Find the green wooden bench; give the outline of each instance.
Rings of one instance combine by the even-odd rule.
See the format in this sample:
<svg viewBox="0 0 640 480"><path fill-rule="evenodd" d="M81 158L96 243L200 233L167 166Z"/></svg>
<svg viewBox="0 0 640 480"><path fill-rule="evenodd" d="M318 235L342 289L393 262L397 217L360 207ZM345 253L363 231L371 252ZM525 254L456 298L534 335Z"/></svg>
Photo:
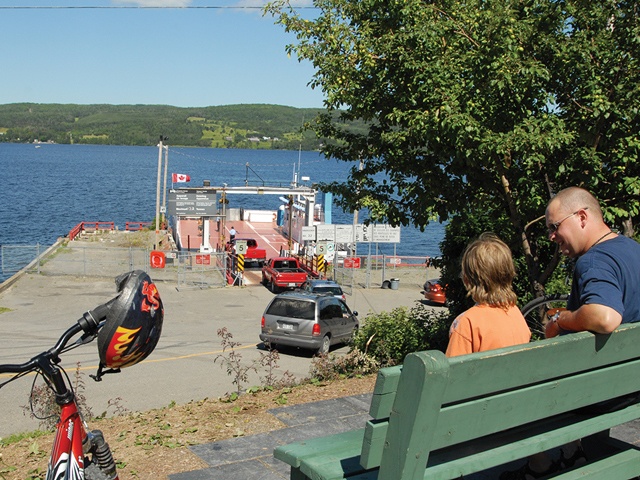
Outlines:
<svg viewBox="0 0 640 480"><path fill-rule="evenodd" d="M575 409L640 390L640 323L622 326L611 335L596 335L584 332L502 349L447 359L440 351L417 352L407 356L403 366L380 369L369 412L372 418L363 429L281 446L274 449L274 457L291 465L291 480L368 479L394 480L451 479L483 471L590 435L602 442L598 457L571 471L563 471L555 478L630 478L640 473L640 452L634 446L609 437L607 429L640 417L640 403L614 413L585 415L573 413Z"/></svg>

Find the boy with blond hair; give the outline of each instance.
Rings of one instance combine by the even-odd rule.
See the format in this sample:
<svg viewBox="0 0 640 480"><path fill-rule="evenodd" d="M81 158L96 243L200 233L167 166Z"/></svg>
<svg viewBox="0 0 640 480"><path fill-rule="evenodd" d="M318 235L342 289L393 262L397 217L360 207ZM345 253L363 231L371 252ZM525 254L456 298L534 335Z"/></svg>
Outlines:
<svg viewBox="0 0 640 480"><path fill-rule="evenodd" d="M465 311L455 319L450 328L450 336L446 354L449 357L500 348L529 342L531 334L527 324L516 304L517 297L511 286L516 274L511 252L508 246L494 234L485 233L467 246L462 259L462 281L469 295L476 303L473 307Z"/></svg>

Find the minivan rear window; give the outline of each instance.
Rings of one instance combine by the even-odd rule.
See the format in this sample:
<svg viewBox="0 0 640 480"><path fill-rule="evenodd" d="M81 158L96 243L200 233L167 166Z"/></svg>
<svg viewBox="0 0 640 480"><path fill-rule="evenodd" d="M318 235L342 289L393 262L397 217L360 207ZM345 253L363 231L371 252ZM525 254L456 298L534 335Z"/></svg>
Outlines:
<svg viewBox="0 0 640 480"><path fill-rule="evenodd" d="M330 286L326 287L327 286L323 286L321 287L316 287L312 290L316 293L329 293L333 295L342 295L342 291L340 287L334 287Z"/></svg>
<svg viewBox="0 0 640 480"><path fill-rule="evenodd" d="M315 320L315 303L313 302L296 299L276 297L268 308L266 313L271 315L309 320Z"/></svg>

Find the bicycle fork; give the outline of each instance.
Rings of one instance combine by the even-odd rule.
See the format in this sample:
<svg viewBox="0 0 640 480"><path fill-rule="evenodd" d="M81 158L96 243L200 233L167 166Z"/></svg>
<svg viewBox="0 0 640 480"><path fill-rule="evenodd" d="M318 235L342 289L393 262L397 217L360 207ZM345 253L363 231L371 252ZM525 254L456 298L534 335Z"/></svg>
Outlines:
<svg viewBox="0 0 640 480"><path fill-rule="evenodd" d="M46 480L62 479L77 480L98 478L102 480L118 480L118 476L115 463L109 447L101 431L97 430L87 432L86 425L79 413L75 401L62 405L60 421L57 426L57 430L53 448L48 467Z"/></svg>

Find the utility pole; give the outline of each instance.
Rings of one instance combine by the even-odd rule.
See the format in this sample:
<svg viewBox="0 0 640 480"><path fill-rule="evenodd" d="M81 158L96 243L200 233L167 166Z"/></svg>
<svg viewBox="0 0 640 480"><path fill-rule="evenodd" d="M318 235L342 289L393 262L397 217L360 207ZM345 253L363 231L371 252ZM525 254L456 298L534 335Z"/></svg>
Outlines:
<svg viewBox="0 0 640 480"><path fill-rule="evenodd" d="M164 223L166 219L166 198L167 182L168 160L168 146L164 146L165 159L164 162L164 179L162 193L162 216L161 214L162 219L162 223Z"/></svg>
<svg viewBox="0 0 640 480"><path fill-rule="evenodd" d="M356 255L356 241L355 243L356 230L358 222L359 211L358 210L354 210L353 217L353 235L352 250L351 255L354 256ZM361 172L363 169L363 162L362 158L360 158L359 169Z"/></svg>
<svg viewBox="0 0 640 480"><path fill-rule="evenodd" d="M289 195L289 200L288 204L289 208L289 217L288 240L288 245L289 255L293 254L292 253L292 245L293 241L292 236L292 232L293 210L293 206L294 202L293 197L292 195ZM313 212L310 213L313 214Z"/></svg>
<svg viewBox="0 0 640 480"><path fill-rule="evenodd" d="M160 196L162 163L163 149L163 141L166 140L166 137L160 136L158 147L159 148L158 155L157 182L156 202L155 223L155 229L156 235L154 249L157 249L159 245L160 227Z"/></svg>

